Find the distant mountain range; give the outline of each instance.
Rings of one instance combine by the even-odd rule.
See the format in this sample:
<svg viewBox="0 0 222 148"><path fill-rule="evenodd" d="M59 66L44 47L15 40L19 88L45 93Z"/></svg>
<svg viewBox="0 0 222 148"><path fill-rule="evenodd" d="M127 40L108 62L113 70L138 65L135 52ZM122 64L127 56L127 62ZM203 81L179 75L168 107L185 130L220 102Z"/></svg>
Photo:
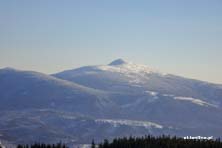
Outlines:
<svg viewBox="0 0 222 148"><path fill-rule="evenodd" d="M92 139L99 141L105 138L111 138L121 136L134 135L136 136L148 134L158 135L163 134L167 134L181 136L212 136L217 137L222 136L222 85L214 84L202 81L180 77L175 75L163 73L149 67L128 62L118 59L107 65L88 66L65 71L51 75L30 71L22 71L10 68L0 69L0 139L14 143L31 143L35 141L52 142L64 141L69 144L85 144L90 143Z"/></svg>

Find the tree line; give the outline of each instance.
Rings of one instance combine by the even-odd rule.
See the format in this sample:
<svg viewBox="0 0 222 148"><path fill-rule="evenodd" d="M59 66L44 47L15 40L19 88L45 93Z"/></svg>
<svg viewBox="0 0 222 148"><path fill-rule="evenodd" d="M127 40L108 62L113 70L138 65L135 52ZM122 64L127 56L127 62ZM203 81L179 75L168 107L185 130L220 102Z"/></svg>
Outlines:
<svg viewBox="0 0 222 148"><path fill-rule="evenodd" d="M174 136L174 137L162 135L163 136L154 137L156 136L146 135L148 136L139 137L135 137L129 136L131 137L116 138L111 141L110 143L110 141L106 139L103 142L96 144L93 139L91 146L91 148L222 148L222 143L220 139L208 140L199 140L195 139L193 140L189 139L185 139L178 137ZM17 148L69 148L64 144L60 143L54 144L34 143L35 144L27 145L20 145L22 144L17 145Z"/></svg>
<svg viewBox="0 0 222 148"><path fill-rule="evenodd" d="M181 138L176 137L172 137L163 135L163 136L156 137L149 135L142 137L130 137L116 138L111 141L113 142L109 142L106 138L102 143L96 144L95 144L94 140L92 141L91 148L222 148L222 141L221 143L220 139L212 140L193 140L189 139L189 140Z"/></svg>
<svg viewBox="0 0 222 148"><path fill-rule="evenodd" d="M17 148L68 148L65 144L59 143L55 144L51 144L37 143L33 143L35 144L27 145L29 144L23 145L21 144L17 145Z"/></svg>

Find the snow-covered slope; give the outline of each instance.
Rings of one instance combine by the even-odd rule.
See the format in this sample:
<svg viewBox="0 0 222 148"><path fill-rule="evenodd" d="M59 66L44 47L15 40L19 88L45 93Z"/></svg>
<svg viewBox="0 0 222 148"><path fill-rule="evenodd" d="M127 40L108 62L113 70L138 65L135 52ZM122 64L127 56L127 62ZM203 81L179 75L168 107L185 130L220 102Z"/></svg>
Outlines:
<svg viewBox="0 0 222 148"><path fill-rule="evenodd" d="M120 116L122 119L155 121L158 123L168 126L177 126L181 128L189 128L193 127L198 128L208 127L215 128L222 124L222 115L220 117L222 101L222 92L221 85L218 85L202 81L182 77L170 74L163 73L144 65L136 64L119 59L118 59L107 65L88 66L66 71L53 75L53 76L80 84L89 87L109 92L111 96L110 98L114 103L119 105L122 111ZM208 129L205 128L206 134ZM213 129L209 128L208 132Z"/></svg>
<svg viewBox="0 0 222 148"><path fill-rule="evenodd" d="M136 64L118 59L107 65L88 66L61 72L56 74L50 75L29 71L21 71L8 68L0 70L0 133L4 135L5 141L10 136L18 141L30 142L39 137L44 140L44 135L49 136L48 141L55 141L59 138L68 142L83 144L89 142L93 139L102 139L135 134L140 135L151 133L155 135L162 134L169 134L183 136L191 135L214 136L221 136L222 126L222 86L206 82L181 77L170 74L163 73L144 65ZM37 135L23 140L19 134L32 133L36 131Z"/></svg>
<svg viewBox="0 0 222 148"><path fill-rule="evenodd" d="M135 64L130 62L127 62L121 59L118 59L107 65L92 66L82 67L77 69L69 70L55 74L53 76L70 81L89 87L102 90L114 92L128 93L139 94L147 92L156 92L158 93L184 97L197 98L208 102L214 104L221 106L222 103L221 98L222 94L222 90L221 85L218 85L196 80L181 77L170 74L162 73L156 70L144 65Z"/></svg>
<svg viewBox="0 0 222 148"><path fill-rule="evenodd" d="M135 64L131 62L127 62L122 60L123 59L118 59L112 62L108 65L97 66L97 68L104 71L115 72L122 74L126 76L129 76L129 78L131 74L137 75L142 74L147 75L145 74L154 73L158 73L158 71L148 67L149 66L143 65Z"/></svg>
<svg viewBox="0 0 222 148"><path fill-rule="evenodd" d="M129 62L123 61L122 59L118 59L107 65L90 66L82 67L77 69L69 70L59 73L52 75L59 78L67 80L78 83L79 84L90 87L107 91L114 91L119 92L128 91L129 88L137 89L141 89L142 85L149 80L150 75L154 73L160 75L165 75L163 74L158 72L158 71L148 67L148 66L143 65L139 65Z"/></svg>

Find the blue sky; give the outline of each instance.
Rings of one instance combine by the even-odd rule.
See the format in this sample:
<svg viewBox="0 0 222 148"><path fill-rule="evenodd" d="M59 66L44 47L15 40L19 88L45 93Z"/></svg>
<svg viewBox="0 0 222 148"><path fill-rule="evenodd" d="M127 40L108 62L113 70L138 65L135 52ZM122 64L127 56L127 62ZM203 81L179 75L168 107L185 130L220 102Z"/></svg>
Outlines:
<svg viewBox="0 0 222 148"><path fill-rule="evenodd" d="M117 58L121 58L138 63L145 64L165 72L176 74L187 77L199 79L222 84L222 1L220 0L113 0L0 0L0 68L7 67L12 67L20 69L26 69L38 71L46 73L51 73L87 65L106 64Z"/></svg>

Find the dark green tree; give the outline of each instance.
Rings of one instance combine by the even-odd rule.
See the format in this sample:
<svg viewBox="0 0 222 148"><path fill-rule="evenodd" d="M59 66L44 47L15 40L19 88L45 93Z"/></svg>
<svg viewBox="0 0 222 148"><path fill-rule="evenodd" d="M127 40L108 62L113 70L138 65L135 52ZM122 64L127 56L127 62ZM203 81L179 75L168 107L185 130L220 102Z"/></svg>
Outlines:
<svg viewBox="0 0 222 148"><path fill-rule="evenodd" d="M96 146L93 138L91 145L91 148L95 148Z"/></svg>
<svg viewBox="0 0 222 148"><path fill-rule="evenodd" d="M104 140L104 142L98 144L98 148L222 148L222 141L221 143L220 139L214 140L186 140L182 138L174 136L174 137L167 136L163 135L158 137L153 137L155 136L147 135L149 136L139 137L131 137L127 138L127 137L113 139L113 141L109 143L109 141L108 140Z"/></svg>

